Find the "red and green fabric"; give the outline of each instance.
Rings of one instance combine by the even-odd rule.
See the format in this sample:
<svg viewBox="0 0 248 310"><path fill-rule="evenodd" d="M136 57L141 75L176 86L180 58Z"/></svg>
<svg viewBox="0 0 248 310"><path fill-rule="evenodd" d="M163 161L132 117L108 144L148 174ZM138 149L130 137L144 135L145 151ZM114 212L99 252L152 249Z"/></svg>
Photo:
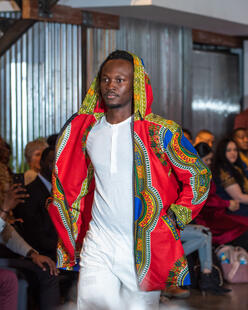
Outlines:
<svg viewBox="0 0 248 310"><path fill-rule="evenodd" d="M134 87L133 91L134 113L134 131L133 135L134 147L134 173L135 177L134 188L135 195L134 200L135 252L137 279L142 290L161 290L168 286L190 284L188 268L180 238L180 230L198 214L207 197L211 175L209 171L199 158L195 150L184 136L181 127L174 122L163 118L150 112L153 99L152 90L149 79L139 58L132 54L134 62ZM95 78L88 92L79 111L69 119L62 131L56 147L56 161L53 176L53 200L49 206L49 212L59 235L58 252L58 267L72 269L78 259L84 237L89 227L95 186L93 166L86 152L86 143L89 132L95 124L105 113L104 104L99 98L97 83ZM168 215L169 210L173 212L176 218L176 228Z"/></svg>

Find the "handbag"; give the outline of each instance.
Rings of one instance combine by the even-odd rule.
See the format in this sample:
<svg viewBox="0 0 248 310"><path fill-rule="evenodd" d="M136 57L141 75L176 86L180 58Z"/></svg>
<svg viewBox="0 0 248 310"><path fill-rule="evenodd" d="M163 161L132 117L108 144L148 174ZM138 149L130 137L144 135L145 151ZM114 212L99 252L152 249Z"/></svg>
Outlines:
<svg viewBox="0 0 248 310"><path fill-rule="evenodd" d="M230 283L248 283L248 252L244 249L241 247L236 247L229 245L221 245L216 249L216 253L221 262L221 267L223 272L223 276L226 281Z"/></svg>

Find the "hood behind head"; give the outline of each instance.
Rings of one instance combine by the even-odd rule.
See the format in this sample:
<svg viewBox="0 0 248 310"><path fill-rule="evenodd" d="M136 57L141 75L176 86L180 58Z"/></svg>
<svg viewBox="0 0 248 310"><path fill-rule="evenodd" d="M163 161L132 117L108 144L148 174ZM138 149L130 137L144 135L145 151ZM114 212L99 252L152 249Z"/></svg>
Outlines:
<svg viewBox="0 0 248 310"><path fill-rule="evenodd" d="M133 58L134 70L133 89L133 93L134 111L135 115L140 115L143 119L147 114L151 113L151 107L153 100L153 95L150 80L145 70L141 59L134 54L129 52ZM97 76L92 83L78 112L78 114L88 114L101 113L105 112L104 102L100 99Z"/></svg>

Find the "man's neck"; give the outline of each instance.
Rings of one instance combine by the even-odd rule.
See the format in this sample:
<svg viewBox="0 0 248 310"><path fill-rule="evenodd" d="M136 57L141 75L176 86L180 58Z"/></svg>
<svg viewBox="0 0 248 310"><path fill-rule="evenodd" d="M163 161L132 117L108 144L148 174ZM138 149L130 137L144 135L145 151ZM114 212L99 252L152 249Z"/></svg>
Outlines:
<svg viewBox="0 0 248 310"><path fill-rule="evenodd" d="M108 109L106 113L106 120L111 124L117 124L127 119L128 118L133 114L132 109L120 109L116 108L118 109Z"/></svg>

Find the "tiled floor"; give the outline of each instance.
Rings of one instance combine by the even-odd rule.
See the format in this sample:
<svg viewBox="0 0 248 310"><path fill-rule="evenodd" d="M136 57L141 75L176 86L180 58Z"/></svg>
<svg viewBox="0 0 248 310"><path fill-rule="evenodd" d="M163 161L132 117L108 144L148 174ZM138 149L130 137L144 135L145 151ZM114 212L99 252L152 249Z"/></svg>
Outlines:
<svg viewBox="0 0 248 310"><path fill-rule="evenodd" d="M191 295L188 299L180 300L170 299L172 300L168 301L163 305L161 305L161 309L170 310L248 310L248 284L235 284L227 286L225 286L232 289L232 292L225 294L225 296L214 296L212 295L202 296L200 292L196 290L191 290Z"/></svg>

